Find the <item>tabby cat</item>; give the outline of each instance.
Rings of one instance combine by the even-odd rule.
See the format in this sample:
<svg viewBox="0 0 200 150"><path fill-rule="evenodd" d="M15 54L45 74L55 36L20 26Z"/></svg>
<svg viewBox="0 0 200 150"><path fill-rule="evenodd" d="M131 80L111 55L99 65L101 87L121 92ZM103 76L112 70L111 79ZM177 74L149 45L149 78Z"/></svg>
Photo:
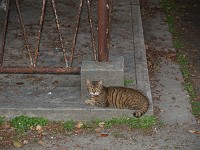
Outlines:
<svg viewBox="0 0 200 150"><path fill-rule="evenodd" d="M103 80L97 81L91 81L87 80L87 89L91 96L91 98L92 99L84 101L88 104L94 105L102 107L107 107L109 106L117 108L124 108L133 110L137 110L133 113L133 116L138 118L140 117L147 112L149 106L149 102L147 96L146 96L141 92L138 90L130 88L120 87L107 87L103 86L102 81Z"/></svg>

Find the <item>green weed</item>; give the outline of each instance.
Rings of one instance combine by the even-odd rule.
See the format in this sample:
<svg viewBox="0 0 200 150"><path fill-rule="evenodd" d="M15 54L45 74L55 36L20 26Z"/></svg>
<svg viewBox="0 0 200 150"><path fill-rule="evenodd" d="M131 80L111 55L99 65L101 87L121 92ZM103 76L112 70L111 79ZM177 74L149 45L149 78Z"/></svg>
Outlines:
<svg viewBox="0 0 200 150"><path fill-rule="evenodd" d="M38 125L44 126L45 125L48 123L48 120L41 117L30 117L22 115L22 116L15 117L15 118L11 120L11 123L12 127L13 127L18 131L22 132L26 132L29 128L30 130L30 127L34 127Z"/></svg>
<svg viewBox="0 0 200 150"><path fill-rule="evenodd" d="M184 45L179 38L174 38L173 40L173 44L174 48L179 49L184 48Z"/></svg>
<svg viewBox="0 0 200 150"><path fill-rule="evenodd" d="M188 81L189 82L184 82L183 84L186 90L187 90L191 100L192 100L196 97L196 93L195 93L192 83Z"/></svg>
<svg viewBox="0 0 200 150"><path fill-rule="evenodd" d="M188 65L188 61L185 55L180 52L177 53L177 58L179 62L179 63L181 66L185 66Z"/></svg>
<svg viewBox="0 0 200 150"><path fill-rule="evenodd" d="M189 79L190 75L190 73L188 67L188 62L186 58L186 56L179 52L177 54L177 59L180 65L180 69L185 80Z"/></svg>
<svg viewBox="0 0 200 150"><path fill-rule="evenodd" d="M126 79L124 81L124 86L126 87L130 84L134 83L134 80Z"/></svg>
<svg viewBox="0 0 200 150"><path fill-rule="evenodd" d="M197 115L196 116L198 115L199 117L200 113L200 102L197 101L195 102L196 101L192 102L192 111L193 115Z"/></svg>
<svg viewBox="0 0 200 150"><path fill-rule="evenodd" d="M64 124L64 129L69 132L73 131L75 128L75 121L71 119L71 120L66 121Z"/></svg>
<svg viewBox="0 0 200 150"><path fill-rule="evenodd" d="M0 125L2 125L3 124L5 120L5 116L0 116Z"/></svg>
<svg viewBox="0 0 200 150"><path fill-rule="evenodd" d="M111 120L107 121L105 121L105 126L107 127L111 127L115 125L127 125L131 127L132 128L139 128L141 129L153 127L156 124L157 120L154 116L152 116L150 117L134 118L133 117L131 118L124 117L116 118L112 118Z"/></svg>

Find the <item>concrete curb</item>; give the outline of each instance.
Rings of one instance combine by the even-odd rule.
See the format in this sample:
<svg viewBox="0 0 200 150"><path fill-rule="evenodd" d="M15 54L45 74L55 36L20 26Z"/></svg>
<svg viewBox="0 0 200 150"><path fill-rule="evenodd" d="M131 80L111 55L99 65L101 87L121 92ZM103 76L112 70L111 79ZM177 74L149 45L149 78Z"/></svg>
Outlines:
<svg viewBox="0 0 200 150"><path fill-rule="evenodd" d="M149 114L153 115L153 106L151 90L150 86L149 77L148 71L147 64L146 52L144 42L144 38L142 24L141 14L139 2L135 2L135 0L133 4L132 2L132 6L133 24L134 41L135 55L135 59L136 77L136 85L138 89L140 89L145 92L146 95L148 96L150 104L149 108L148 113Z"/></svg>

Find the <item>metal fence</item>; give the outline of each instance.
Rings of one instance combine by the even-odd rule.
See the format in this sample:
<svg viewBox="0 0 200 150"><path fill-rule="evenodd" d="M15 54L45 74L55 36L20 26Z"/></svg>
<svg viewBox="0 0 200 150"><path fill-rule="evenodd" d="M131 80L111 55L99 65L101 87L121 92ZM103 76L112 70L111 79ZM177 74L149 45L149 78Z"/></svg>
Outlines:
<svg viewBox="0 0 200 150"><path fill-rule="evenodd" d="M27 35L27 30L25 25L24 20L21 14L21 9L20 4L18 0L7 0L7 4L4 24L3 27L2 38L0 50L0 73L47 73L70 74L79 74L81 68L73 66L74 55L76 44L77 36L79 29L80 20L82 12L83 7L83 3L86 2L87 6L87 12L90 31L91 36L91 40L93 52L93 59L101 62L104 61L109 61L109 51L108 53L109 45L109 38L111 27L111 20L113 5L113 0L98 0L98 32L97 30L98 36L98 50L96 47L96 41L92 15L91 16L92 10L92 0L80 0L79 3L74 32L73 33L73 38L72 42L70 55L67 55L66 49L64 45L63 34L61 30L59 16L57 12L56 2L53 0L51 0L51 5L54 15L54 20L52 20L52 23L57 22L55 23L57 30L57 35L58 33L60 47L62 50L62 55L64 62L64 67L42 67L38 65L38 57L40 54L40 49L41 35L43 34L44 22L45 13L47 8L46 7L47 0L42 0L41 14L39 21L39 28L37 32L37 39L35 44L35 50L33 51L31 50L28 36ZM17 13L21 29L25 47L26 47L26 52L28 56L29 67L20 67L4 66L4 55L5 51L6 39L9 23L10 12L11 8L11 3L15 5L17 10Z"/></svg>

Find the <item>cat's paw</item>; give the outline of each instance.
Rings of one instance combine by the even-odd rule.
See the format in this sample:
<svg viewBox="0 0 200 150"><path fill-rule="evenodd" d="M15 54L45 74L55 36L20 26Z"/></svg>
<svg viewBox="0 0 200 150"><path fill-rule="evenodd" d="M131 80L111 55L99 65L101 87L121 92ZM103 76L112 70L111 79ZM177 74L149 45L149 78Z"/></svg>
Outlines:
<svg viewBox="0 0 200 150"><path fill-rule="evenodd" d="M95 101L91 100L85 100L85 102L86 104L95 105Z"/></svg>

